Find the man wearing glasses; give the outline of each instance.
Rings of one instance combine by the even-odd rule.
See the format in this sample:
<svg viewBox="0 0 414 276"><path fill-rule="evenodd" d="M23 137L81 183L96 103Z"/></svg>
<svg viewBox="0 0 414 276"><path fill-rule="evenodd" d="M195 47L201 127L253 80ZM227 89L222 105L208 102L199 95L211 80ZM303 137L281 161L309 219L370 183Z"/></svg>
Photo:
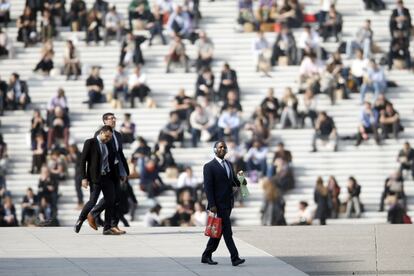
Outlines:
<svg viewBox="0 0 414 276"><path fill-rule="evenodd" d="M115 210L113 218L111 223L112 229L120 234L125 234L126 232L118 228L120 213L119 207L120 205L120 181L126 181L129 174L129 170L127 162L123 152L122 141L122 137L120 133L115 130L116 124L116 116L112 113L105 113L102 118L104 125L111 127L113 131L112 139L108 143L108 150L115 155L114 162L114 167L118 172L119 178L114 182L115 190ZM105 208L105 200L103 197L99 202L90 212L87 217L89 225L94 229L97 230L96 219Z"/></svg>

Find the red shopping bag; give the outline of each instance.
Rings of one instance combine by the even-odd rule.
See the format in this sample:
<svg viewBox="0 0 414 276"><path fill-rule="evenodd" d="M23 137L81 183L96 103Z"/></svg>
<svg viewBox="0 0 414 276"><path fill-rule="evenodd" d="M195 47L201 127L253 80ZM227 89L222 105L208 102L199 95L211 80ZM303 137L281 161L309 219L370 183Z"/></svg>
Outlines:
<svg viewBox="0 0 414 276"><path fill-rule="evenodd" d="M215 214L210 213L208 217L208 219L206 227L204 234L212 238L220 238L222 233L222 219L220 218Z"/></svg>
<svg viewBox="0 0 414 276"><path fill-rule="evenodd" d="M406 224L412 224L412 221L410 217L405 213L403 216L403 223Z"/></svg>
<svg viewBox="0 0 414 276"><path fill-rule="evenodd" d="M273 25L274 29L275 34L276 33L280 33L281 31L282 26L281 23L274 23L274 27Z"/></svg>
<svg viewBox="0 0 414 276"><path fill-rule="evenodd" d="M307 23L313 23L317 22L317 19L315 15L313 14L304 14L304 22Z"/></svg>

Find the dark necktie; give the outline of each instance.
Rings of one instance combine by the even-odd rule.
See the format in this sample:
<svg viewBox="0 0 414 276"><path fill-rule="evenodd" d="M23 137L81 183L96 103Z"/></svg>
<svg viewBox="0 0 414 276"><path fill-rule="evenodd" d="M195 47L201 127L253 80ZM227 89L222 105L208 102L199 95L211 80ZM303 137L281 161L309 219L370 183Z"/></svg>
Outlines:
<svg viewBox="0 0 414 276"><path fill-rule="evenodd" d="M103 163L103 171L106 173L110 172L109 171L108 153L107 146L105 144L102 144Z"/></svg>

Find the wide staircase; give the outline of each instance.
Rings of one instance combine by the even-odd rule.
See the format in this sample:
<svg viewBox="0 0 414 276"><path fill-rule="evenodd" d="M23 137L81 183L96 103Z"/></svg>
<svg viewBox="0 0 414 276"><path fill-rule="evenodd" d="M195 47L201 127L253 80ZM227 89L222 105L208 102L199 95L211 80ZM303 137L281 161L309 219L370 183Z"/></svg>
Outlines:
<svg viewBox="0 0 414 276"><path fill-rule="evenodd" d="M31 72L40 57L40 46L24 48L20 42L15 42L16 58L1 60L0 65L0 74L4 80L13 72L18 72L28 83L34 107L45 109L47 102L60 86L65 89L69 103L71 123L71 140L81 145L101 124L101 117L104 112L113 111L119 119L128 111L137 125L137 134L147 138L153 145L159 131L167 121L173 98L179 88L184 88L192 96L197 75L193 72L186 75L181 68L170 74L165 74L164 57L169 48L156 43L151 48L144 43L143 50L146 63L144 68L157 108L151 109L145 107L114 109L108 104L97 105L90 111L83 102L87 96L85 84L88 68L94 65L102 66L101 75L104 80L106 93L111 93L113 77L121 48L115 41L108 45L88 46L82 40L84 33L73 33L63 28L54 43L55 55L54 61L57 68L63 65L63 49L66 38L75 40L80 51L83 70L83 77L77 81L66 81L64 76L42 77ZM361 219L345 219L329 220L328 223L386 223L386 212L377 212L385 178L397 167L396 156L404 141L414 137L414 128L412 116L414 99L414 80L410 71L387 71L388 78L398 83L399 87L389 89L386 94L400 113L405 130L398 141L388 140L379 147L370 141L357 148L350 142L341 141L338 152L334 153L321 147L319 153L310 153L312 132L311 128L290 130L272 129L271 158L277 141L283 141L287 149L292 151L296 182L296 187L285 195L287 221L292 222L295 218L299 200L307 200L313 209L313 190L316 178L320 175L326 180L329 175L335 175L341 187L341 199L346 200L346 180L352 174L362 186L361 199L366 209ZM243 107L243 116L246 121L264 96L267 88L273 87L279 99L287 85L297 89L298 66L274 67L271 78L263 78L254 69L251 47L255 34L235 32L237 9L237 1L222 1L210 2L202 0L201 5L202 19L201 26L212 39L215 45L215 60L213 67L217 83L220 77L220 70L224 61L228 61L237 71L241 90L241 100ZM10 163L7 179L7 184L13 195L20 220L20 201L27 187L37 188L38 177L30 174L31 153L28 140L32 110L7 112L1 119L1 130L9 147ZM365 18L371 18L375 39L383 50L387 50L390 39L388 27L389 14L394 6L393 1L387 1L388 10L377 13L364 10L360 0L340 1L337 8L344 16L344 39L351 38ZM350 100L344 100L331 107L327 96L318 96L319 110L326 110L334 119L341 136L352 135L356 132L360 107L358 103L359 96L355 93ZM256 183L249 183L251 195L242 207L234 209L233 216L237 225L260 225L260 208L262 201L261 187ZM59 185L59 219L62 225L72 225L78 214L73 178L74 170L70 168L70 178ZM186 147L173 149L173 154L178 163L191 165L196 175L202 177L202 165L213 156L211 143L203 143L197 148ZM134 190L138 197L139 205L135 225L142 225L142 217L152 204L138 188L137 182L133 181ZM175 194L169 191L157 199L163 207L161 215L168 218L175 210ZM409 213L414 216L414 184L411 179L405 182ZM25 0L12 1L12 19L17 18L21 14ZM129 0L117 0L117 9L125 15ZM304 1L308 11L316 11L318 1ZM17 30L13 25L7 31L10 37L15 41ZM323 46L331 51L337 47L337 43L327 42ZM191 59L195 57L195 47L187 44ZM275 34L267 33L268 40L274 40ZM405 4L414 12L414 2ZM125 152L128 157L133 149L127 148ZM93 0L87 0L88 7L92 6ZM166 179L171 184L175 179ZM301 32L295 31L297 37Z"/></svg>

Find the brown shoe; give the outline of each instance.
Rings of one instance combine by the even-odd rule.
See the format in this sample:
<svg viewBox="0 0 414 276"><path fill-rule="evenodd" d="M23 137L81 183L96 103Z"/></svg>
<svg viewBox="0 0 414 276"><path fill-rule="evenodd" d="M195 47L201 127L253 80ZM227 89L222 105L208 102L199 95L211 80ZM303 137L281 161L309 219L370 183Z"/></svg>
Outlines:
<svg viewBox="0 0 414 276"><path fill-rule="evenodd" d="M98 230L98 228L96 224L95 219L91 213L88 213L87 217L88 223L91 228L95 230Z"/></svg>
<svg viewBox="0 0 414 276"><path fill-rule="evenodd" d="M103 231L103 235L119 235L121 234L117 232L113 229L115 228L111 228Z"/></svg>
<svg viewBox="0 0 414 276"><path fill-rule="evenodd" d="M113 227L113 229L117 229L115 230L121 234L126 234L126 231L122 230L117 226Z"/></svg>

